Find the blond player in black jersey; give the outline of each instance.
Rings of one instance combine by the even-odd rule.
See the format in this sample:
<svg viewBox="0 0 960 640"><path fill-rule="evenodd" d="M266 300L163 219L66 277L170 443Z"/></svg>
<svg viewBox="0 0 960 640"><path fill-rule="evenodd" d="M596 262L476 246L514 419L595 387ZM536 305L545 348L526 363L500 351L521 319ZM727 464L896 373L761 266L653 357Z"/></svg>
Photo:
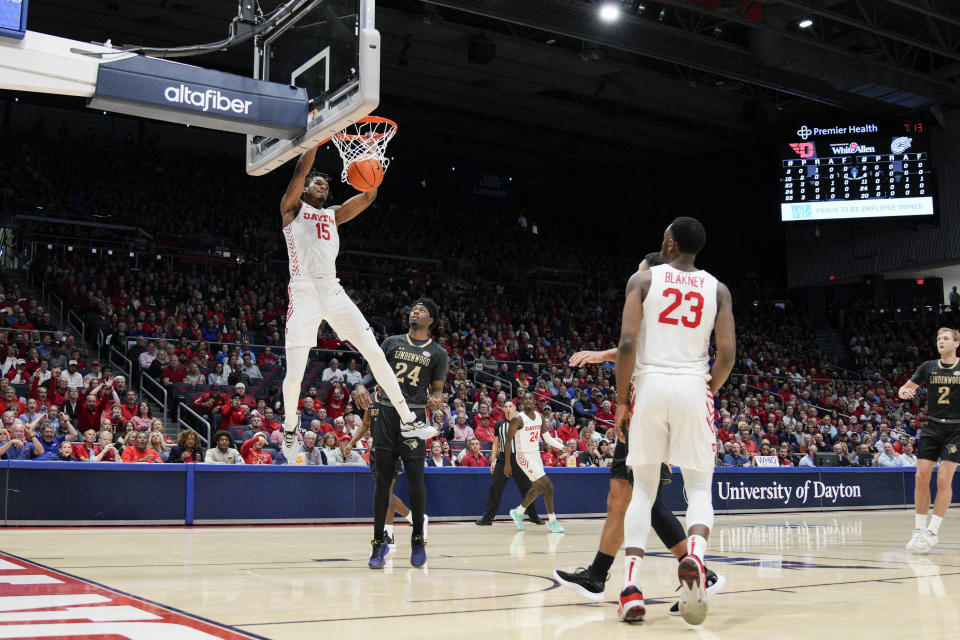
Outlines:
<svg viewBox="0 0 960 640"><path fill-rule="evenodd" d="M906 400L913 399L919 386L925 386L927 394L927 423L922 427L917 454L917 464L915 484L915 529L906 546L907 551L925 553L938 543L939 528L952 500L952 480L960 460L960 369L957 350L960 345L960 332L950 328L940 328L937 333L936 346L941 358L922 363L914 375L899 390L899 397ZM938 460L937 489L933 515L927 524L927 515L931 501L930 482L933 469Z"/></svg>

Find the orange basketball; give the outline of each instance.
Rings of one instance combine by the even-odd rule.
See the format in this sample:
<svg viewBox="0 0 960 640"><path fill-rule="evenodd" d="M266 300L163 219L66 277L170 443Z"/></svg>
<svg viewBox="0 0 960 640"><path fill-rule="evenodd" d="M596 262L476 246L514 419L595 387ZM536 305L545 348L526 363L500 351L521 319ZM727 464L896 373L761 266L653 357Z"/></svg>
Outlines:
<svg viewBox="0 0 960 640"><path fill-rule="evenodd" d="M378 159L369 157L357 160L351 163L348 167L347 174L348 180L353 187L357 190L363 192L371 191L379 186L383 179L385 171L381 163Z"/></svg>

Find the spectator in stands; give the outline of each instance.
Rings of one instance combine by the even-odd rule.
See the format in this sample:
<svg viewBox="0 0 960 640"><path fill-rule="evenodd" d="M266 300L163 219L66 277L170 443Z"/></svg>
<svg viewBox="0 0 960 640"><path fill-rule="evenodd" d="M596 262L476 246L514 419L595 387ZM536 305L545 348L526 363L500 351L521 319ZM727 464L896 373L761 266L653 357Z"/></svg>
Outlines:
<svg viewBox="0 0 960 640"><path fill-rule="evenodd" d="M806 455L801 458L798 467L816 467L815 458L817 451L817 447L813 444L809 444L806 448Z"/></svg>
<svg viewBox="0 0 960 640"><path fill-rule="evenodd" d="M70 442L62 441L56 451L45 453L37 457L36 460L41 461L72 462L79 461L72 455L72 446Z"/></svg>
<svg viewBox="0 0 960 640"><path fill-rule="evenodd" d="M160 452L148 447L149 439L148 432L134 432L130 440L124 449L121 458L122 462L129 463L143 462L148 463L161 463L163 462ZM132 446L129 445L132 441Z"/></svg>
<svg viewBox="0 0 960 640"><path fill-rule="evenodd" d="M264 429L272 433L278 431L281 427L281 425L275 418L274 410L267 405L264 409L263 422Z"/></svg>
<svg viewBox="0 0 960 640"><path fill-rule="evenodd" d="M274 354L271 347L265 347L264 350L257 359L257 363L261 368L269 366L279 366L280 362Z"/></svg>
<svg viewBox="0 0 960 640"><path fill-rule="evenodd" d="M730 453L727 453L724 457L724 466L741 467L746 467L751 466L750 459L742 453L741 442L730 442Z"/></svg>
<svg viewBox="0 0 960 640"><path fill-rule="evenodd" d="M913 442L907 441L903 446L903 453L899 455L900 466L905 467L916 467L917 458L914 454Z"/></svg>
<svg viewBox="0 0 960 640"><path fill-rule="evenodd" d="M598 410L589 402L589 400L580 389L576 389L574 393L573 411L574 415L577 420L588 420L594 418Z"/></svg>
<svg viewBox="0 0 960 640"><path fill-rule="evenodd" d="M83 462L96 461L97 456L100 452L100 448L97 442L97 432L91 428L83 432L83 438L82 442L73 445L72 455L78 460Z"/></svg>
<svg viewBox="0 0 960 640"><path fill-rule="evenodd" d="M216 446L208 449L205 455L204 462L218 464L245 464L240 453L235 447L229 432L221 431L216 434L215 439Z"/></svg>
<svg viewBox="0 0 960 640"><path fill-rule="evenodd" d="M314 399L308 396L304 399L304 403L300 412L301 420L301 424L305 424L307 425L311 424L313 420L317 420L320 418L314 410Z"/></svg>
<svg viewBox="0 0 960 640"><path fill-rule="evenodd" d="M201 462L203 458L197 434L193 431L188 429L180 432L177 439L177 445L171 448L166 462L177 463L192 463Z"/></svg>
<svg viewBox="0 0 960 640"><path fill-rule="evenodd" d="M187 374L187 370L180 362L179 358L175 354L169 356L169 365L165 367L161 370L161 375L163 384L168 386L174 384L183 383Z"/></svg>
<svg viewBox="0 0 960 640"><path fill-rule="evenodd" d="M202 416L206 417L218 414L221 407L230 402L230 397L223 393L218 384L214 384L202 394L194 399L191 405L192 409Z"/></svg>
<svg viewBox="0 0 960 640"><path fill-rule="evenodd" d="M98 435L98 445L99 449L95 461L100 462L120 462L121 458L118 445L113 442L114 434L109 431L101 431Z"/></svg>
<svg viewBox="0 0 960 640"><path fill-rule="evenodd" d="M474 438L475 436L474 430L467 424L467 415L465 410L464 410L457 413L454 420L453 429L453 440L467 442L470 438Z"/></svg>
<svg viewBox="0 0 960 640"><path fill-rule="evenodd" d="M29 398L26 404L27 408L25 412L19 415L18 419L25 424L34 421L37 417L46 412L47 411L39 411L37 400L33 398Z"/></svg>
<svg viewBox="0 0 960 640"><path fill-rule="evenodd" d="M124 402L121 408L121 416L123 420L129 420L138 415L140 407L137 401L136 393L132 390L127 390L124 395Z"/></svg>
<svg viewBox="0 0 960 640"><path fill-rule="evenodd" d="M556 454L557 461L555 466L559 466L576 467L579 455L578 444L578 440L571 438L565 442L564 450Z"/></svg>
<svg viewBox="0 0 960 640"><path fill-rule="evenodd" d="M467 452L461 459L459 467L489 467L489 460L481 453L480 441L475 437L471 437L467 442Z"/></svg>
<svg viewBox="0 0 960 640"><path fill-rule="evenodd" d="M164 426L162 421L158 418L154 418L151 422L150 428L150 432L156 432L160 433L164 440L168 444L173 444L175 441L164 433Z"/></svg>
<svg viewBox="0 0 960 640"><path fill-rule="evenodd" d="M366 463L360 455L360 454L352 449L350 436L345 435L339 438L339 447L334 454L333 461L329 463L344 466L366 466Z"/></svg>
<svg viewBox="0 0 960 640"><path fill-rule="evenodd" d="M590 439L587 443L585 451L581 452L578 458L578 467L598 467L603 466L602 459L598 451L598 441L596 440Z"/></svg>
<svg viewBox="0 0 960 640"><path fill-rule="evenodd" d="M148 402L147 401L143 401L137 404L138 414L129 419L134 423L135 429L139 431L148 430L153 420L152 411Z"/></svg>
<svg viewBox="0 0 960 640"><path fill-rule="evenodd" d="M8 422L8 416L11 423L8 434L9 439L0 444L0 454L4 459L15 460L29 460L36 456L42 455L44 451L35 433L33 425L27 426L20 422L13 422L13 415L9 412L4 414L4 423Z"/></svg>
<svg viewBox="0 0 960 640"><path fill-rule="evenodd" d="M83 377L78 371L78 364L77 360L72 359L68 361L67 370L61 374L61 378L66 380L68 388L74 388L81 389L85 387Z"/></svg>
<svg viewBox="0 0 960 640"><path fill-rule="evenodd" d="M51 370L56 369L66 369L68 364L68 359L63 352L61 343L55 339L51 345L51 351L47 359Z"/></svg>
<svg viewBox="0 0 960 640"><path fill-rule="evenodd" d="M875 467L900 467L901 465L899 457L891 443L885 442L883 452L875 454Z"/></svg>
<svg viewBox="0 0 960 640"><path fill-rule="evenodd" d="M327 461L333 460L336 454L340 450L338 445L339 441L337 435L331 431L323 434L322 439L323 446L322 448L323 454Z"/></svg>
<svg viewBox="0 0 960 640"><path fill-rule="evenodd" d="M207 376L207 383L213 385L222 385L224 386L229 384L228 376L224 370L224 364L217 362L213 365L213 369Z"/></svg>
<svg viewBox="0 0 960 640"><path fill-rule="evenodd" d="M446 467L453 466L452 462L447 456L443 454L443 449L442 444L438 440L434 440L431 446L431 453L426 462L427 466L436 467Z"/></svg>
<svg viewBox="0 0 960 640"><path fill-rule="evenodd" d="M200 370L199 366L195 360L191 360L187 368L187 372L184 378L183 383L190 385L200 385L205 383L206 377Z"/></svg>
<svg viewBox="0 0 960 640"><path fill-rule="evenodd" d="M247 416L248 412L244 410L241 404L243 397L239 394L235 393L232 397L229 404L222 405L219 410L220 418L219 430L227 430L231 427L238 425L245 424L247 420ZM247 455L244 455L245 460Z"/></svg>
<svg viewBox="0 0 960 640"><path fill-rule="evenodd" d="M839 459L837 465L841 467L854 466L855 462L852 458L848 451L845 443L837 442L832 449Z"/></svg>
<svg viewBox="0 0 960 640"><path fill-rule="evenodd" d="M269 444L269 436L261 431L251 438L245 441L241 447L241 454L245 464L262 465L274 464L272 457L268 452L263 450L266 445Z"/></svg>
<svg viewBox="0 0 960 640"><path fill-rule="evenodd" d="M351 388L362 381L363 377L362 373L357 368L357 363L356 359L351 358L348 363L348 367L344 374L344 382Z"/></svg>
<svg viewBox="0 0 960 640"><path fill-rule="evenodd" d="M565 443L572 439L576 441L579 439L579 433L576 424L576 418L572 415L563 413L561 416L563 423L557 428L557 436Z"/></svg>
<svg viewBox="0 0 960 640"><path fill-rule="evenodd" d="M490 405L486 402L480 402L479 407L479 413L473 419L473 427L474 435L481 443L481 447L485 449L491 448L495 434L495 421L490 412Z"/></svg>
<svg viewBox="0 0 960 640"><path fill-rule="evenodd" d="M14 416L17 416L26 413L27 409L26 405L18 399L14 387L8 386L4 391L3 399L0 403L0 412L14 411Z"/></svg>
<svg viewBox="0 0 960 640"><path fill-rule="evenodd" d="M251 395L247 393L247 385L241 382L234 384L234 391L241 396L241 406L245 405L248 411L253 409L257 404L256 399Z"/></svg>
<svg viewBox="0 0 960 640"><path fill-rule="evenodd" d="M325 401L325 409L329 418L334 419L344 415L346 411L346 407L349 400L345 388L341 382L334 382L328 391Z"/></svg>
<svg viewBox="0 0 960 640"><path fill-rule="evenodd" d="M146 371L151 368L152 364L157 357L155 342L151 341L146 346L146 351L140 354L138 360L141 370Z"/></svg>
<svg viewBox="0 0 960 640"><path fill-rule="evenodd" d="M229 370L227 379L229 384L234 385L239 384L250 385L251 383L251 377L245 373L242 367L242 363L235 355L231 355L230 358L224 368L225 372L228 368Z"/></svg>
<svg viewBox="0 0 960 640"><path fill-rule="evenodd" d="M303 439L301 446L300 454L302 458L301 464L312 465L326 465L330 464L325 454L321 448L317 446L318 434L313 431L309 431L303 434ZM283 454L281 451L280 456L284 462Z"/></svg>
<svg viewBox="0 0 960 640"><path fill-rule="evenodd" d="M40 439L39 441L44 453L49 453L56 454L62 442L74 442L78 437L78 433L69 420L63 420L68 432L64 435L57 435L56 430L44 415L41 419L39 427L40 433Z"/></svg>
<svg viewBox="0 0 960 640"><path fill-rule="evenodd" d="M75 389L71 389L67 393L66 397L63 403L61 403L60 408L72 420L76 421L79 412L83 405L80 401L79 391ZM50 401L52 406L57 403Z"/></svg>
<svg viewBox="0 0 960 640"><path fill-rule="evenodd" d="M97 360L93 360L89 366L89 372L83 376L82 380L84 388L88 388L98 383L102 378L102 374L100 368L100 362Z"/></svg>
<svg viewBox="0 0 960 640"><path fill-rule="evenodd" d="M781 444L777 450L778 462L780 466L794 466L793 458L790 451L789 447L785 444Z"/></svg>
<svg viewBox="0 0 960 640"><path fill-rule="evenodd" d="M250 354L245 354L243 358L242 370L249 380L263 379L264 377L260 369L254 361Z"/></svg>

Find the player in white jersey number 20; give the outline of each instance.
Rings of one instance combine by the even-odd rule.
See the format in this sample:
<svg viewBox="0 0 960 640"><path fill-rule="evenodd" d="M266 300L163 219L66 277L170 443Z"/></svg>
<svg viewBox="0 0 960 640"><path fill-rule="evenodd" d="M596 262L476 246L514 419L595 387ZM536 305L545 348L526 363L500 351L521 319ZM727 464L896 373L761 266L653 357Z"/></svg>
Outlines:
<svg viewBox="0 0 960 640"><path fill-rule="evenodd" d="M666 229L660 255L666 263L632 275L627 286L616 365L618 406L614 422L618 438L629 425L627 465L632 468L634 479L633 496L624 518L626 567L625 584L620 597L620 620L641 621L645 612L638 576L651 525L651 508L659 488L661 462L667 461L681 468L688 505L686 520L688 539L687 554L679 563L680 613L689 624L701 624L707 615L707 598L703 560L714 519L711 488L715 454L714 397L729 376L735 358L735 334L730 291L710 274L695 267L694 260L706 242L706 233L701 223L692 217L679 217ZM715 330L717 354L711 372L708 353L710 337Z"/></svg>
<svg viewBox="0 0 960 640"><path fill-rule="evenodd" d="M403 420L402 431L408 437L431 437L437 430L418 420L406 403L397 380L369 325L355 304L345 292L336 275L336 260L339 250L339 227L364 211L376 199L377 189L356 195L340 205L327 206L330 190L330 177L311 172L317 150L315 146L301 155L281 203L283 230L289 261L290 282L288 287L289 301L286 323L286 373L282 386L284 410L284 433L283 452L287 460L296 460L299 422L296 412L303 377L311 348L316 347L318 328L325 319L340 338L353 344L367 360L377 381ZM359 408L369 408L369 394L359 391L353 398Z"/></svg>

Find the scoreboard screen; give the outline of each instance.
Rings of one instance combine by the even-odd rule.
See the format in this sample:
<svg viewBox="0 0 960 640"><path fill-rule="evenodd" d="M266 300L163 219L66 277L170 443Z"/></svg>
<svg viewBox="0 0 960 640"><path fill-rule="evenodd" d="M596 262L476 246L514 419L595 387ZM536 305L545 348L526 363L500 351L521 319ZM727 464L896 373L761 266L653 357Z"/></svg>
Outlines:
<svg viewBox="0 0 960 640"><path fill-rule="evenodd" d="M26 30L27 0L0 0L0 37L9 37L22 39Z"/></svg>
<svg viewBox="0 0 960 640"><path fill-rule="evenodd" d="M929 157L928 135L924 123L914 122L894 124L874 122L800 124L780 146L780 205L782 222L934 216L934 176Z"/></svg>

